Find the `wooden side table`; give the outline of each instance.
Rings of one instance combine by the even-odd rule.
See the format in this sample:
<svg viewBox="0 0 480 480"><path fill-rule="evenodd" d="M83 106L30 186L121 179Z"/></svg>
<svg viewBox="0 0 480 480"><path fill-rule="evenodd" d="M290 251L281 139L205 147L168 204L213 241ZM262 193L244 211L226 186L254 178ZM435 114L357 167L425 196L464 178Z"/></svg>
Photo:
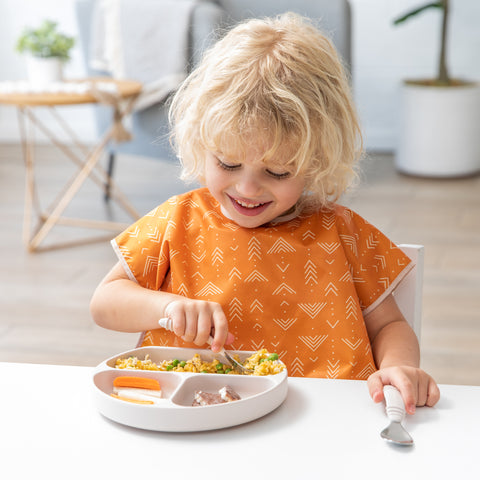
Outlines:
<svg viewBox="0 0 480 480"><path fill-rule="evenodd" d="M119 132L125 134L121 122L131 111L134 102L143 87L140 82L124 80L114 80L107 78L89 78L75 81L76 86L86 87L76 91L44 92L22 92L18 91L0 92L0 103L13 105L17 107L22 148L26 169L26 179L23 236L26 247L29 251L37 251L41 249L40 245L52 228L57 224L114 231L118 232L125 228L126 224L117 222L63 217L63 213L84 182L89 177L102 188L107 184L110 191L109 196L116 202L134 219L140 218L138 213L108 174L99 164L109 142L117 139ZM57 147L80 168L76 173L65 185L63 190L45 211L41 211L37 190L35 175L35 162L33 132L35 128L43 132L51 143ZM113 107L112 125L93 148L89 148L80 142L73 131L57 112L56 107L67 105L77 105L90 103L108 103ZM44 125L34 111L39 107L47 107L69 141L60 141L54 133ZM81 240L67 244L71 246L88 242L92 240ZM57 248L66 245L48 246L48 248ZM79 148L80 154L73 149L72 145ZM33 228L35 217L37 217L37 225Z"/></svg>

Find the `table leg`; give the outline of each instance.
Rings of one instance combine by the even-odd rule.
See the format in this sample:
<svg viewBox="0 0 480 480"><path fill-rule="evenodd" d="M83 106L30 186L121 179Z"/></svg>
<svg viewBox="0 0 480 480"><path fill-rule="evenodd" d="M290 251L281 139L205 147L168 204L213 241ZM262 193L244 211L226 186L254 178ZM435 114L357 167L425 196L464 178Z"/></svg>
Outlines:
<svg viewBox="0 0 480 480"><path fill-rule="evenodd" d="M91 152L87 153L84 160L79 159L70 148L61 142L38 120L29 108L19 108L19 121L26 168L26 183L24 225L24 240L29 251L35 251L55 224L63 224L75 226L119 231L127 226L118 222L77 219L68 219L61 216L88 176L103 188L104 183L98 176L108 177L107 173L98 164L101 157L113 134L113 126L108 130L100 141ZM73 176L45 213L40 212L35 183L34 170L35 166L34 149L32 138L34 125L42 131L49 139L55 145L75 163L80 166L80 170ZM111 181L112 197L135 219L139 218L139 214L116 185L113 181ZM31 227L33 212L33 207L37 207L40 223L36 230L32 233ZM27 130L26 123L31 127L32 131Z"/></svg>
<svg viewBox="0 0 480 480"><path fill-rule="evenodd" d="M116 201L127 212L135 219L139 218L139 214L111 177L109 173L96 162L94 168L89 175L92 180L103 189L108 183L109 193L109 197ZM59 141L51 131L41 123L30 109L26 111L31 122L46 135L49 140L77 165L83 168L85 164L85 160L80 159L66 144ZM56 120L77 146L81 146L86 153L86 158L93 154L93 149L91 152L83 145L78 140L71 130L59 116L55 114ZM75 180L76 175L74 175L69 183L67 183L63 192L62 191L52 205L55 206ZM102 149L101 154L105 150L107 145L113 137L114 126L107 131L108 138ZM51 112L56 110L52 107L48 107ZM47 211L51 211L50 207Z"/></svg>
<svg viewBox="0 0 480 480"><path fill-rule="evenodd" d="M30 239L31 237L33 210L35 204L36 194L34 164L34 151L32 139L32 132L28 131L33 127L26 119L24 108L18 108L18 120L20 133L21 143L25 165L25 189L23 231L23 240L26 247L29 248Z"/></svg>

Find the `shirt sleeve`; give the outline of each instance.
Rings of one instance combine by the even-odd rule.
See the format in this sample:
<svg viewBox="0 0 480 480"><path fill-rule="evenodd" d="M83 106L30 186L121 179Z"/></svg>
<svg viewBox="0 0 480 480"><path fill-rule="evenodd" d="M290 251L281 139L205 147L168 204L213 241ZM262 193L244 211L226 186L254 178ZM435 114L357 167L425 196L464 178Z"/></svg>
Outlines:
<svg viewBox="0 0 480 480"><path fill-rule="evenodd" d="M112 246L130 279L149 289L159 290L169 270L169 243L167 239L167 233L169 225L169 219L171 215L170 204L167 202L152 210L112 240Z"/></svg>
<svg viewBox="0 0 480 480"><path fill-rule="evenodd" d="M372 311L377 306L390 294L391 294L405 276L414 266L410 258L378 229L353 211L343 207L338 212L337 223L340 239L344 249L363 313L365 315Z"/></svg>

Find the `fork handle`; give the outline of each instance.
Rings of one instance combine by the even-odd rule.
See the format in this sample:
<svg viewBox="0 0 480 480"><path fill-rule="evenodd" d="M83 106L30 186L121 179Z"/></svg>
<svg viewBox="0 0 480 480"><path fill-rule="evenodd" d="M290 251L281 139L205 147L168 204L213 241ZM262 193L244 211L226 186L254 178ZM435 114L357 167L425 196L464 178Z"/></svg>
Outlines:
<svg viewBox="0 0 480 480"><path fill-rule="evenodd" d="M161 327L168 331L173 331L172 321L170 318L166 317L159 319L158 323L160 327Z"/></svg>
<svg viewBox="0 0 480 480"><path fill-rule="evenodd" d="M385 385L383 389L384 395L385 396L386 410L387 415L390 420L401 423L405 416L405 407L403 399L398 389L391 385Z"/></svg>

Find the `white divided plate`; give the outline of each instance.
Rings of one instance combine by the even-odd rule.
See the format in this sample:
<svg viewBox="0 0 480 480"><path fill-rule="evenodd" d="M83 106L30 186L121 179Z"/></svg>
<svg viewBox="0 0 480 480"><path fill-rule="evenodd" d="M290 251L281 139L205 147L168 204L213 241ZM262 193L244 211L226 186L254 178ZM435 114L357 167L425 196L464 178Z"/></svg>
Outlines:
<svg viewBox="0 0 480 480"><path fill-rule="evenodd" d="M187 432L220 429L245 423L263 416L277 408L287 396L287 369L278 374L266 376L256 376L209 374L181 372L118 369L114 367L116 359L134 356L143 360L147 354L152 362L159 363L165 360L190 360L197 352L205 362L222 357L208 350L166 347L146 347L135 349L118 354L103 362L98 366L93 377L95 402L98 409L105 417L122 424L143 429L168 432ZM155 405L141 405L124 401L111 396L114 378L124 375L150 377L159 381L165 402ZM240 395L241 400L209 406L192 406L196 389L214 393L228 384ZM242 361L255 352L236 351Z"/></svg>

